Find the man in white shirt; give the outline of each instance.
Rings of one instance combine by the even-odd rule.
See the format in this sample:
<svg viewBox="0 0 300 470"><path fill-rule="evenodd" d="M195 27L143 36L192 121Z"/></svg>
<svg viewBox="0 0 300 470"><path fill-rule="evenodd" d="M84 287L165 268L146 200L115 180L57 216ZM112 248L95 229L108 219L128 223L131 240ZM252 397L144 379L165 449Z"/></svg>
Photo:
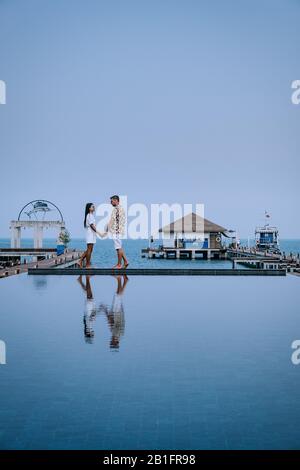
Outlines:
<svg viewBox="0 0 300 470"><path fill-rule="evenodd" d="M118 275L114 276L117 281L117 290L114 295L111 307L107 305L103 304L100 305L99 310L104 312L106 316L111 333L110 348L115 350L119 349L120 339L124 335L125 327L125 316L123 304L123 294L125 290L128 279L126 275L122 276Z"/></svg>
<svg viewBox="0 0 300 470"><path fill-rule="evenodd" d="M122 247L122 242L121 238L124 233L125 223L125 212L123 208L120 204L119 195L115 195L111 197L111 203L113 208L110 220L108 226L108 230L112 235L114 242L114 246L116 250L117 254L117 260L118 258L117 264L113 267L119 269L123 267L126 268L129 264L124 251ZM122 259L124 263L122 266Z"/></svg>

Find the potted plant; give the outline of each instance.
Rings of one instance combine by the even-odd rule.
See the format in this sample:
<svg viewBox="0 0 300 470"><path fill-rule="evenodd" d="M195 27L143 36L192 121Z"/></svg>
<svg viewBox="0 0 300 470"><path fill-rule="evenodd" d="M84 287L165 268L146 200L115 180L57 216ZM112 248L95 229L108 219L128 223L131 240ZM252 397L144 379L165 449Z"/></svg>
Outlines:
<svg viewBox="0 0 300 470"><path fill-rule="evenodd" d="M60 232L57 243L57 255L63 254L65 249L70 241L71 240L69 231L65 229Z"/></svg>

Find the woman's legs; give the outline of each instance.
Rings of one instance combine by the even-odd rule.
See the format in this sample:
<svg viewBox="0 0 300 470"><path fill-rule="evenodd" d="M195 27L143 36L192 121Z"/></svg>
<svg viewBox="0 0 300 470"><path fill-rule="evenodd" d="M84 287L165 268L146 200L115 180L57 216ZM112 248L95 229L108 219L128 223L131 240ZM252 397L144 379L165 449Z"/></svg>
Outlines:
<svg viewBox="0 0 300 470"><path fill-rule="evenodd" d="M86 258L87 254L87 249L81 256L78 263L80 268L84 267L83 266L83 260Z"/></svg>
<svg viewBox="0 0 300 470"><path fill-rule="evenodd" d="M86 266L88 269L91 265L91 257L93 250L94 245L93 243L89 243L88 245L87 243L86 260Z"/></svg>
<svg viewBox="0 0 300 470"><path fill-rule="evenodd" d="M78 263L81 269L83 266L83 260L86 259L86 267L90 267L90 262L93 249L94 245L95 244L89 243L88 242L86 250L81 256Z"/></svg>

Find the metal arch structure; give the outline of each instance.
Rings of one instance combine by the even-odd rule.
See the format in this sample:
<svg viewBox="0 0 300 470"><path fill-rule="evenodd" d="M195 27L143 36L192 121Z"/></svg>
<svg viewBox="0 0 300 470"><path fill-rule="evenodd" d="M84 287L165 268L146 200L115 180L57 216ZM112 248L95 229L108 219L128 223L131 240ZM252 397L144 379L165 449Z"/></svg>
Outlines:
<svg viewBox="0 0 300 470"><path fill-rule="evenodd" d="M23 207L20 211L17 220L20 221L20 217L25 208L29 206L29 205L33 205L35 203L40 202L50 204L57 210L60 215L61 221L62 223L63 221L63 217L62 213L58 207L52 202L48 200L41 199L37 199L29 202L25 205Z"/></svg>
<svg viewBox="0 0 300 470"><path fill-rule="evenodd" d="M54 228L59 230L59 232L65 229L65 224L62 213L56 205L50 201L42 199L37 199L27 203L20 211L17 220L12 220L10 224L11 234L11 248L21 248L21 230L27 228L33 229L34 233L34 248L42 248L43 242L43 230L49 228ZM48 204L54 208L57 212L59 214L60 220L38 220L37 215L41 211L44 215L54 209L49 208ZM23 212L30 204L33 208L30 213ZM21 220L22 213L26 214L29 220ZM35 220L31 220L30 215L35 214Z"/></svg>

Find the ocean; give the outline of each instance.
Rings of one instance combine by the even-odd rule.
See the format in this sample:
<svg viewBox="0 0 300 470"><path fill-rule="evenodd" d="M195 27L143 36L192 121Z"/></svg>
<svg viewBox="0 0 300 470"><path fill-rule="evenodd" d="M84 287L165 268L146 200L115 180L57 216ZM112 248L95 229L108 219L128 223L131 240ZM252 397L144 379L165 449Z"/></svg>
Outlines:
<svg viewBox="0 0 300 470"><path fill-rule="evenodd" d="M233 264L229 261L223 260L179 260L171 259L167 260L161 259L154 259L142 258L140 251L148 246L148 240L130 240L123 240L123 245L130 263L130 267L135 268L141 268L154 267L158 268L171 267L187 267L208 268L231 268ZM117 262L112 240L106 239L98 239L93 252L92 263L95 267L111 267ZM281 250L288 254L291 252L295 253L300 252L300 240L290 239L281 240L280 244ZM69 247L81 250L86 249L85 239L75 238L70 241ZM56 239L44 238L44 247L56 247ZM3 237L0 241L0 247L10 247L10 239ZM22 241L22 247L33 247L33 240L24 238ZM241 240L242 245L247 245L249 240ZM250 240L250 245L254 246L254 240Z"/></svg>

